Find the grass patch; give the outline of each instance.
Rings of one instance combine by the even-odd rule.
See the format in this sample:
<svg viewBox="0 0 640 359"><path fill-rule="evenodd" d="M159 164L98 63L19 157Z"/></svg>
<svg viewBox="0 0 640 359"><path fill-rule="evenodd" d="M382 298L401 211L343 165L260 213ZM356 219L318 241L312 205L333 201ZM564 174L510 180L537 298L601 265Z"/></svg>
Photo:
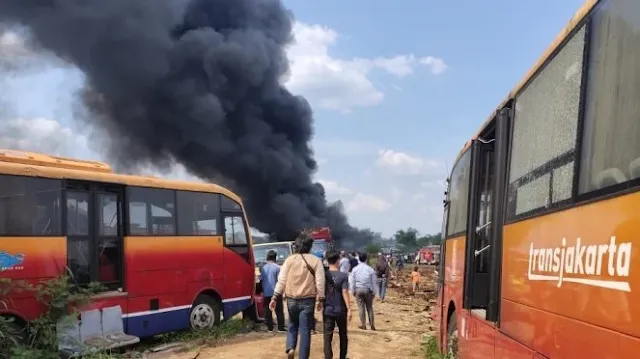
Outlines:
<svg viewBox="0 0 640 359"><path fill-rule="evenodd" d="M211 340L218 340L228 338L251 330L253 323L239 319L232 319L221 323L219 326L210 329L195 331L189 330L167 333L158 336L158 340L163 343L186 342L207 342Z"/></svg>
<svg viewBox="0 0 640 359"><path fill-rule="evenodd" d="M440 353L438 349L438 345L435 336L431 336L422 342L422 351L425 359L456 359L448 355L444 355Z"/></svg>

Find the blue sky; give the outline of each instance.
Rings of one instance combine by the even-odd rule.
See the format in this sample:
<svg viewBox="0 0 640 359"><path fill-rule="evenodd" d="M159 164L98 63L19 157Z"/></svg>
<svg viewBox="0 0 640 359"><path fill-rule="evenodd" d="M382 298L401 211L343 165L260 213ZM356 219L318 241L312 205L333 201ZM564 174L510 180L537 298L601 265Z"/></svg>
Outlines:
<svg viewBox="0 0 640 359"><path fill-rule="evenodd" d="M353 224L390 235L398 229L412 226L424 233L439 232L441 223L442 181L462 145L524 75L582 4L583 0L492 0L488 1L454 0L445 1L407 0L395 2L375 0L285 0L285 5L292 10L298 23L295 28L297 42L288 50L292 67L287 86L293 91L307 97L314 109L316 135L313 143L320 168L315 177L325 185L330 200L342 200ZM87 147L88 129L73 122L73 92L82 82L82 75L76 71L50 63L0 77L0 105L10 103L9 111L0 111L4 129L0 131L0 146L37 150L81 157L100 158L99 154ZM0 33L0 65L13 45L12 55L20 57L15 36Z"/></svg>

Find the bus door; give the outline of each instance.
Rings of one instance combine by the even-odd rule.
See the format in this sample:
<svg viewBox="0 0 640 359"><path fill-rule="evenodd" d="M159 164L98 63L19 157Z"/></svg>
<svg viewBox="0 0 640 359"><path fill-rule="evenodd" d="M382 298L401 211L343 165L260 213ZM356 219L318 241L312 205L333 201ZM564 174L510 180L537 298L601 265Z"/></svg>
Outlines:
<svg viewBox="0 0 640 359"><path fill-rule="evenodd" d="M486 315L489 302L491 247L493 212L495 158L494 153L495 137L477 138L472 144L471 181L470 186L466 252L463 305L469 317L463 333L466 341L465 348L473 348L473 355L469 351L470 357L492 359L494 354L495 331L491 323L486 322Z"/></svg>
<svg viewBox="0 0 640 359"><path fill-rule="evenodd" d="M221 205L222 231L224 238L224 244L225 248L223 260L225 273L225 286L230 296L234 298L247 297L246 304L248 305L249 299L253 294L255 290L255 272L253 256L250 246L249 228L246 222L242 207L238 203L221 194ZM231 302L225 305L225 316L234 314L244 309L245 300L239 302Z"/></svg>
<svg viewBox="0 0 640 359"><path fill-rule="evenodd" d="M108 288L113 289L123 288L123 240L122 205L124 187L117 185L66 180L65 184L67 255L67 264L74 281L79 284L87 284L91 282L99 282Z"/></svg>

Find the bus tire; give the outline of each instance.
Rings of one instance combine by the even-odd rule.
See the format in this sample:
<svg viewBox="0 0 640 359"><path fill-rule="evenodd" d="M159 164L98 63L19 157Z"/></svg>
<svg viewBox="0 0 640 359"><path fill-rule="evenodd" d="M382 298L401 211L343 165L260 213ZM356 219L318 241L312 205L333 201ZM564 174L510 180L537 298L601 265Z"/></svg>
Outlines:
<svg viewBox="0 0 640 359"><path fill-rule="evenodd" d="M205 294L200 294L196 299L191 309L189 320L191 330L203 330L210 329L221 324L221 310L222 306L220 301Z"/></svg>
<svg viewBox="0 0 640 359"><path fill-rule="evenodd" d="M456 314L455 309L451 314L448 321L447 330L447 334L446 357L448 359L453 359L457 358L458 352L458 334Z"/></svg>

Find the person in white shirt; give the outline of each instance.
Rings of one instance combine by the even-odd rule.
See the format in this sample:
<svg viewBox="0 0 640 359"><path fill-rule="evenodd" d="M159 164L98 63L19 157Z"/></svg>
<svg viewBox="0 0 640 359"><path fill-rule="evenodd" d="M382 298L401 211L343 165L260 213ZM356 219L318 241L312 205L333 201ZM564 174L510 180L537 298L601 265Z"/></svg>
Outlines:
<svg viewBox="0 0 640 359"><path fill-rule="evenodd" d="M347 274L350 272L351 267L349 261L349 260L346 256L344 251L341 251L340 253L339 268L340 272Z"/></svg>

